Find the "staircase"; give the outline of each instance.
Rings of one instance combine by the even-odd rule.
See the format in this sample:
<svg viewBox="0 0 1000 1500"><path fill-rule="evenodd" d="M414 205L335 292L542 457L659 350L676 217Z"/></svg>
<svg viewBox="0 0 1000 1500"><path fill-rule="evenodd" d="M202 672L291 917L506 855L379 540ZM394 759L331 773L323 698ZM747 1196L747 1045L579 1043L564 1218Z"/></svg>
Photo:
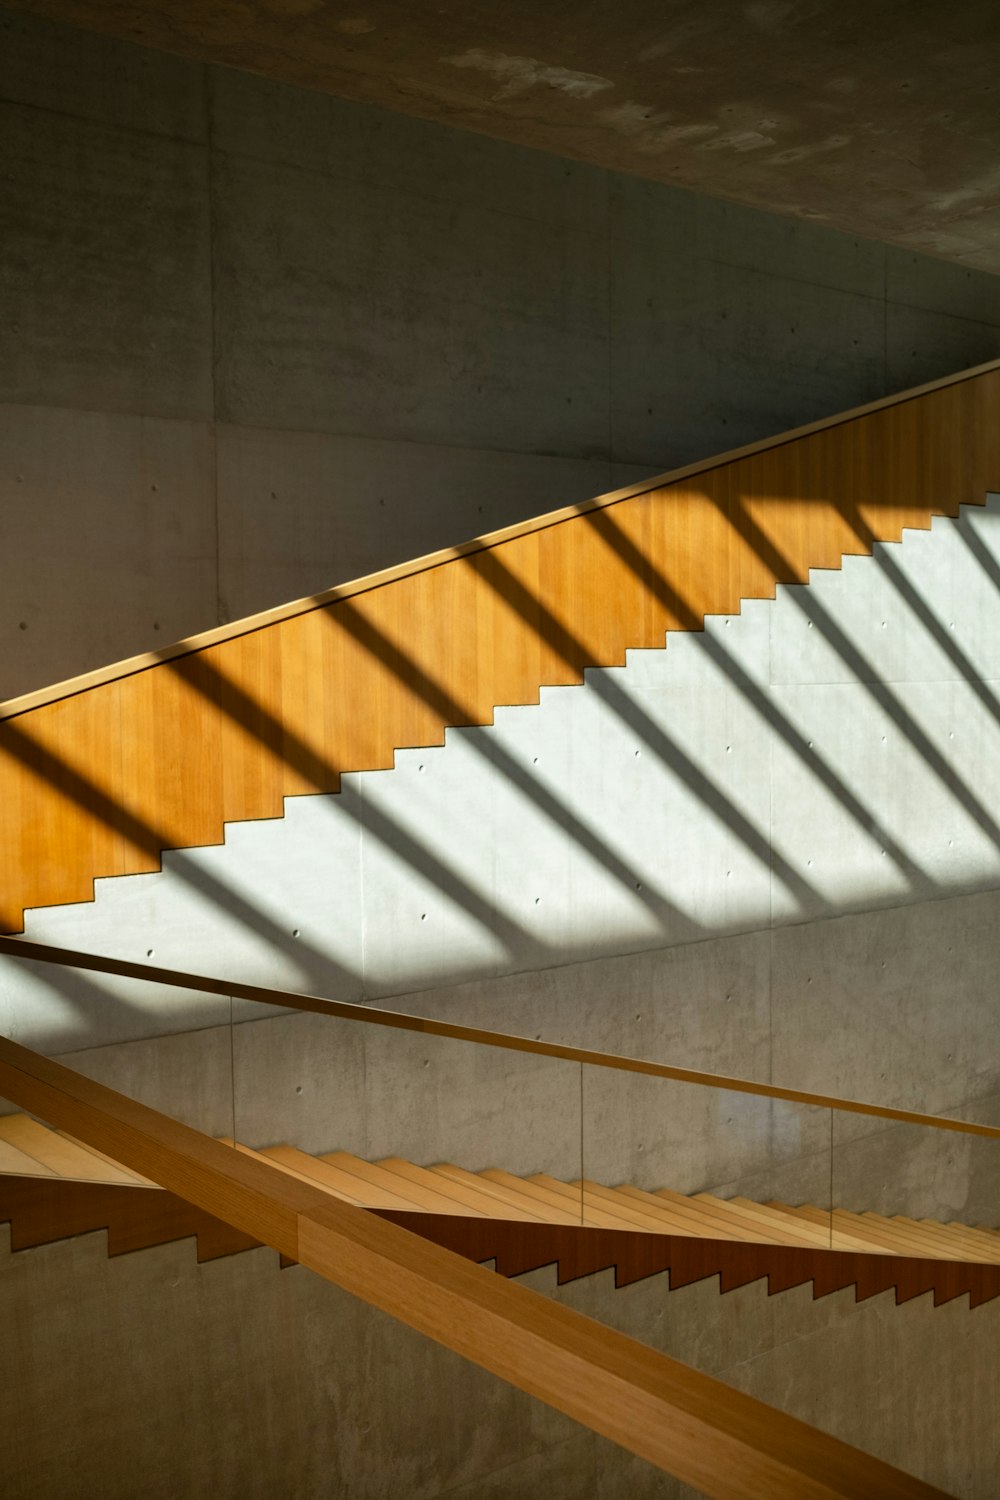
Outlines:
<svg viewBox="0 0 1000 1500"><path fill-rule="evenodd" d="M849 1212L704 1194L686 1196L664 1189L652 1193L627 1185L610 1187L589 1181L563 1182L542 1173L523 1178L494 1168L472 1173L448 1162L424 1168L395 1156L371 1163L344 1151L314 1156L284 1144L258 1151L238 1144L240 1154L266 1161L340 1201L367 1208L473 1260L494 1260L500 1273L512 1277L555 1261L561 1282L613 1267L620 1286L666 1270L674 1287L718 1275L722 1292L767 1276L773 1293L811 1280L817 1297L854 1284L859 1299L893 1288L898 1302L932 1291L936 1306L968 1293L973 1308L1000 1295L1000 1229ZM112 1255L194 1236L200 1261L253 1248L259 1243L62 1132L24 1115L0 1117L0 1220L11 1223L12 1248L19 1250L103 1228Z"/></svg>
<svg viewBox="0 0 1000 1500"><path fill-rule="evenodd" d="M966 580L996 597L996 548L943 518L977 506L997 534L998 506L982 503L1000 484L1000 367L992 366L570 512L564 512L0 707L0 927L90 949L229 972L358 1000L477 977L551 972L597 956L700 945L702 939L872 909L990 887L1000 843L991 777L999 716L989 638ZM222 1152L210 1171L232 1197L230 1223L204 1194L197 1209L66 1133L23 1115L0 1119L0 1207L16 1249L106 1227L112 1254L195 1234L202 1259L267 1243L338 1281L337 1235L354 1236L362 1296L396 1315L368 1232L381 1218L511 1277L555 1261L561 1281L613 1266L617 1285L668 1270L671 1286L716 1275L722 1292L764 1276L772 1293L811 1281L815 1297L843 1287L980 1304L1000 1295L1000 1229L920 1218L622 1183L641 1168L606 1158L603 1181L460 1167L407 1132L390 1142L415 1155L307 1154L289 1144ZM121 990L21 970L3 1000L14 1032L57 1052L225 1025L231 996L176 1024L156 1003L115 1009ZM927 702L906 693L891 610L871 612L878 584L931 665ZM850 716L793 691L834 686L868 694L857 724L889 750L852 761L862 738L840 733ZM912 580L943 537L967 573L941 572L951 614ZM740 1049L754 1017L697 1013L695 1028ZM461 1351L449 1265L440 1264L442 1341ZM277 1228L269 1237L244 1210L238 1158L262 1183L257 1209ZM494 1130L508 1082L500 1068L477 1127ZM474 1070L449 1092L432 1074L438 1097L480 1099ZM723 675L723 714L709 721L705 683ZM609 989L619 1052L633 1018ZM740 757L766 737L767 777ZM791 672L774 677L771 645L780 638ZM913 1063L905 1050L890 1089L905 1086ZM705 1112L698 1138L734 1121ZM667 1036L685 1036L663 992ZM933 1079L935 1105L964 1098ZM9 1093L22 1108L42 1111L36 1095ZM696 1180L730 1182L740 1175L712 1169ZM783 1076L755 1056L755 1077ZM228 968L223 931L239 934ZM419 1251L402 1257L419 1281ZM555 1094L534 1103L558 1116ZM785 1035L776 1010L767 1035ZM873 1003L872 1028L889 1031Z"/></svg>

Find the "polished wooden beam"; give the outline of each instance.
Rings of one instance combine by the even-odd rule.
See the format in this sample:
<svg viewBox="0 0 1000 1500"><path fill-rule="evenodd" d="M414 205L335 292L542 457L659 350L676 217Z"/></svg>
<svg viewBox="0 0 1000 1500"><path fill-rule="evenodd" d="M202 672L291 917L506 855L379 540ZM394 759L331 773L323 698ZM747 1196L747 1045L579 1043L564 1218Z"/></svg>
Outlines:
<svg viewBox="0 0 1000 1500"><path fill-rule="evenodd" d="M0 1094L298 1262L717 1500L847 1500L926 1500L943 1492L711 1378L363 1210L339 1203L263 1161L253 1159L6 1039L0 1039Z"/></svg>

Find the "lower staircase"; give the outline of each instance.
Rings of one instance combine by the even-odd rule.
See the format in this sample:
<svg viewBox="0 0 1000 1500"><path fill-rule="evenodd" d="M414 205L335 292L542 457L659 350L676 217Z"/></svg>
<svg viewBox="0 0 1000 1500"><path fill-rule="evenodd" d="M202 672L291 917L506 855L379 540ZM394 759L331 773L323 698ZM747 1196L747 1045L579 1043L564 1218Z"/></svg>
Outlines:
<svg viewBox="0 0 1000 1500"><path fill-rule="evenodd" d="M522 1178L500 1170L469 1171L449 1162L424 1167L395 1156L372 1163L342 1150L315 1156L283 1143L258 1151L237 1143L238 1152L265 1160L339 1199L386 1217L476 1261L491 1260L508 1277L555 1262L561 1282L612 1267L619 1286L668 1269L672 1287L718 1274L722 1292L766 1276L772 1293L812 1280L815 1297L854 1284L859 1299L894 1287L898 1302L932 1291L936 1305L967 1293L972 1307L1000 1295L1000 1228L847 1211L702 1193L686 1196L664 1188L652 1192L629 1185L608 1186L589 1180L566 1182L541 1173ZM66 1134L21 1113L0 1118L0 1222L9 1221L14 1250L100 1229L108 1230L110 1254L197 1236L199 1260L252 1248L258 1243Z"/></svg>

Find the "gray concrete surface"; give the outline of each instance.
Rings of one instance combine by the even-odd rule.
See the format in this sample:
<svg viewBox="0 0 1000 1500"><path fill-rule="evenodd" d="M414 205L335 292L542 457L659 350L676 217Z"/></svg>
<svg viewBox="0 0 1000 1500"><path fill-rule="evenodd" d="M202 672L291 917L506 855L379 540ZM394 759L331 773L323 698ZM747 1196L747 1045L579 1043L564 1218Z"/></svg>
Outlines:
<svg viewBox="0 0 1000 1500"><path fill-rule="evenodd" d="M3 139L0 408L0 699L421 553L991 357L1000 352L1000 278L827 229L227 69L201 65L8 10L0 13L0 129ZM141 435L168 419L172 458L145 463ZM183 485L173 484L176 453L190 455ZM115 499L95 498L105 471Z"/></svg>
<svg viewBox="0 0 1000 1500"><path fill-rule="evenodd" d="M999 23L989 0L965 0L945 11L928 0L845 0L837 6L806 0L763 0L721 8L676 0L666 9L631 0L611 9L512 4L447 6L416 0L403 11L390 0L370 0L351 16L314 0L217 0L208 13L194 0L13 0L21 8L208 61L215 61L643 177L778 211L995 270L1000 267L996 187L997 122L992 95Z"/></svg>
<svg viewBox="0 0 1000 1500"><path fill-rule="evenodd" d="M361 1500L515 1500L644 1497L681 1500L694 1492L299 1268L281 1272L272 1252L260 1251L198 1266L191 1241L108 1260L103 1233L11 1255L0 1226L0 1310L7 1357L17 1359L18 1380L0 1382L6 1493L14 1500L134 1500L187 1500L210 1490L226 1500ZM615 1292L610 1274L557 1288L551 1270L524 1277L526 1284L854 1443L966 1500L992 1500L1000 1483L995 1347L1000 1327L1000 1303L969 1311L964 1300L934 1310L928 1296L896 1308L891 1292L858 1305L849 1290L814 1303L809 1287L769 1297L760 1283L720 1297L715 1279L669 1293L664 1275Z"/></svg>

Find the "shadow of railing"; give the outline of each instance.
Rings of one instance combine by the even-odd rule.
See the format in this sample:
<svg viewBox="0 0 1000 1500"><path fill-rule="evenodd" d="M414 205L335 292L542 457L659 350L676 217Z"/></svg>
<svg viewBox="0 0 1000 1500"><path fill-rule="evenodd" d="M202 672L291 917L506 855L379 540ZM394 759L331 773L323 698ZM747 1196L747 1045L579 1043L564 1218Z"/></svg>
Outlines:
<svg viewBox="0 0 1000 1500"><path fill-rule="evenodd" d="M597 830L583 821L567 801L530 772L493 734L488 740L473 733L465 743L522 794L555 827L569 834L581 851L607 873L647 911L660 920L669 916L679 933L688 939L704 935L705 929L673 903L653 884L649 872L628 864ZM402 646L392 642L372 621L347 604L326 615L331 628L343 630L436 713L446 726L474 727L474 710L454 697L441 683L436 682Z"/></svg>
<svg viewBox="0 0 1000 1500"><path fill-rule="evenodd" d="M942 888L912 857L878 811L851 787L716 636L703 630L704 619L656 561L635 545L607 507L581 510L580 517L657 603L690 632L697 647L823 789L838 802L865 840L876 845L893 861L912 893L933 894ZM611 712L791 896L814 913L830 909L812 883L775 845L770 828L762 828L610 672L598 672L587 683ZM597 829L498 740L471 735L468 744L636 903L682 941L704 936L709 930L668 897L651 871L638 869ZM506 949L530 963L553 962L559 951L516 920L442 854L417 837L370 797L342 804L363 830ZM342 770L200 651L161 664L299 778L315 788L336 788ZM1000 824L971 786L959 776L891 686L878 680L872 663L813 593L801 587L791 595L859 685L869 694L952 797L1000 849ZM82 771L39 743L14 719L4 724L4 750L154 861L175 843L170 833L123 807ZM311 978L364 991L365 976L299 936L294 936L245 895L230 888L179 852L170 868L199 895L271 945ZM477 576L573 676L598 663L580 633L558 617L540 595L517 578L495 547L456 558L449 566L475 568ZM410 652L390 638L347 598L321 608L332 630L344 631L447 725L473 725L477 714ZM876 563L914 616L937 643L998 724L1000 701L975 672L969 658L883 548ZM780 545L765 533L739 495L722 500L705 496L778 581L795 582L800 574ZM879 540L856 504L837 506L866 552ZM976 537L959 531L998 589L1000 569Z"/></svg>
<svg viewBox="0 0 1000 1500"><path fill-rule="evenodd" d="M592 528L639 579L643 580L661 604L681 622L681 627L690 633L693 642L730 682L768 728L777 734L811 775L836 800L855 823L862 836L886 851L915 890L932 890L936 883L927 875L882 822L877 811L866 804L786 716L773 699L724 646L718 638L704 629L705 621L648 556L644 556L607 510L593 511L587 518Z"/></svg>
<svg viewBox="0 0 1000 1500"><path fill-rule="evenodd" d="M1000 825L970 787L952 769L943 755L888 683L880 681L872 663L846 633L807 585L790 590L790 596L809 622L818 629L857 683L893 723L945 789L1000 850ZM796 577L790 560L750 516L743 501L735 497L733 504L735 515L726 517L741 537L750 541L755 550L780 579Z"/></svg>
<svg viewBox="0 0 1000 1500"><path fill-rule="evenodd" d="M607 672L594 675L589 685L604 703L659 759L747 849L796 899L809 898L813 903L820 898L812 886L779 852L773 850L768 838L707 773L701 769L663 727L655 722ZM478 555L479 573L504 603L528 621L537 615L543 639L572 670L580 670L588 654L582 641L560 622L542 601L534 596L493 553Z"/></svg>
<svg viewBox="0 0 1000 1500"><path fill-rule="evenodd" d="M162 853L173 848L171 830L158 827L120 805L85 774L30 737L16 721L6 723L2 749L40 776L106 827L120 833L160 867ZM279 926L271 916L198 865L179 858L171 864L180 879L210 903L256 934L264 936L274 949L291 960L306 975L358 989L362 976Z"/></svg>

